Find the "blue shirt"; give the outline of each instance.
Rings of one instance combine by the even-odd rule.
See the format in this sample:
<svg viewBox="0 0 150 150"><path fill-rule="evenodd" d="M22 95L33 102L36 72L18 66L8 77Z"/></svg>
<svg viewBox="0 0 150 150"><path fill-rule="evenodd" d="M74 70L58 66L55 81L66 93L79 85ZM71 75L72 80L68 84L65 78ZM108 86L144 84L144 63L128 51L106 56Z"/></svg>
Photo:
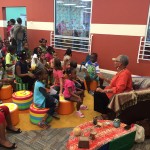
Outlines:
<svg viewBox="0 0 150 150"><path fill-rule="evenodd" d="M37 81L35 82L34 91L33 100L35 105L38 107L46 108L45 107L45 98L41 92L39 90L40 87L45 88L45 84L39 81Z"/></svg>

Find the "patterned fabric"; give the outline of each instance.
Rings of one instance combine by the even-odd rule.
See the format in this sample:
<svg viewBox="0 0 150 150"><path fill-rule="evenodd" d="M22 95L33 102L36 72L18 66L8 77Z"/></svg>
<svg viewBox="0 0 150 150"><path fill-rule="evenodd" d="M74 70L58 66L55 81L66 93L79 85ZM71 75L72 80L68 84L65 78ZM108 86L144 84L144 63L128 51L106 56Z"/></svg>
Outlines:
<svg viewBox="0 0 150 150"><path fill-rule="evenodd" d="M108 143L113 140L132 133L135 132L136 128L134 126L127 130L124 129L125 125L126 124L121 123L120 127L119 128L115 128L113 125L113 122L108 120L101 120L97 121L99 122L104 126L100 127L94 127L94 126L91 120L91 122L87 122L78 126L81 130L83 136L88 137L90 136L90 132L92 128L97 134L95 136L95 140L89 140L89 144L90 146L89 150L92 150L97 149ZM67 149L70 150L81 150L78 147L79 137L74 136L74 133L72 132L71 131L69 139L67 143Z"/></svg>
<svg viewBox="0 0 150 150"><path fill-rule="evenodd" d="M115 112L116 112L117 117L123 109L124 110L131 106L135 105L139 102L141 101L150 100L150 89L146 89L148 90L138 90L134 91L134 90L130 92L126 92L114 95L114 96L111 100L109 105L107 106L111 109Z"/></svg>

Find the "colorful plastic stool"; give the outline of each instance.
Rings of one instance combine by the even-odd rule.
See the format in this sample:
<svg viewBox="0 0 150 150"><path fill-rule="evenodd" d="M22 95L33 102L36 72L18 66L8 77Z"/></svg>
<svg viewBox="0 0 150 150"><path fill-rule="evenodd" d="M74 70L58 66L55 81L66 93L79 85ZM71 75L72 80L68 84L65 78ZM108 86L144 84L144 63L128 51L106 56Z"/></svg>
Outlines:
<svg viewBox="0 0 150 150"><path fill-rule="evenodd" d="M65 100L63 96L60 96L59 100L59 104L57 112L61 115L67 115L73 113L75 109L74 107L74 103L69 101Z"/></svg>
<svg viewBox="0 0 150 150"><path fill-rule="evenodd" d="M31 123L36 124L37 125L42 119L46 114L49 109L47 108L38 108L33 104L31 104L30 107L30 119ZM49 119L45 120L49 123L52 119L51 115L50 117L47 118Z"/></svg>
<svg viewBox="0 0 150 150"><path fill-rule="evenodd" d="M33 93L30 91L25 90L21 90L21 91L14 92L12 95L12 101L18 105L19 110L21 110L28 109L30 106L32 102L33 98Z"/></svg>
<svg viewBox="0 0 150 150"><path fill-rule="evenodd" d="M0 98L2 101L8 99L10 99L12 97L13 89L11 85L3 85L3 86L0 90Z"/></svg>
<svg viewBox="0 0 150 150"><path fill-rule="evenodd" d="M4 104L0 104L0 106L3 105L7 106L9 109L11 117L12 125L14 125L14 126L18 124L19 122L19 113L18 106L16 104L12 103L2 103Z"/></svg>

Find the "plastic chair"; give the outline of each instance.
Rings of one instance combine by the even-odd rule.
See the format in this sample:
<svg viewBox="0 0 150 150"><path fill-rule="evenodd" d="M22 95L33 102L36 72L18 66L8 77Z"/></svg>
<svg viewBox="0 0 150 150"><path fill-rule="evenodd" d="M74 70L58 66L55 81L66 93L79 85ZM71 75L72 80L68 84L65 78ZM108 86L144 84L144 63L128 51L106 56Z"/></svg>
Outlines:
<svg viewBox="0 0 150 150"><path fill-rule="evenodd" d="M82 66L83 65L85 65L87 61L88 62L90 60L90 56L89 53L86 57L85 61L84 61L81 63L79 71L81 72Z"/></svg>

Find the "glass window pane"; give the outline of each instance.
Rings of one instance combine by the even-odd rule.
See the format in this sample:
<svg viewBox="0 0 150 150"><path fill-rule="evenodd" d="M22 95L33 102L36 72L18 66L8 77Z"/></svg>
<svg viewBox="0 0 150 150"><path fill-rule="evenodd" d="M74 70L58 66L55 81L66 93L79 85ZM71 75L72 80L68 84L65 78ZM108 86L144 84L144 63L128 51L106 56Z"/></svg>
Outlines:
<svg viewBox="0 0 150 150"><path fill-rule="evenodd" d="M60 47L64 48L71 47L76 50L87 51L89 43L90 30L91 10L91 0L55 0L55 47Z"/></svg>

